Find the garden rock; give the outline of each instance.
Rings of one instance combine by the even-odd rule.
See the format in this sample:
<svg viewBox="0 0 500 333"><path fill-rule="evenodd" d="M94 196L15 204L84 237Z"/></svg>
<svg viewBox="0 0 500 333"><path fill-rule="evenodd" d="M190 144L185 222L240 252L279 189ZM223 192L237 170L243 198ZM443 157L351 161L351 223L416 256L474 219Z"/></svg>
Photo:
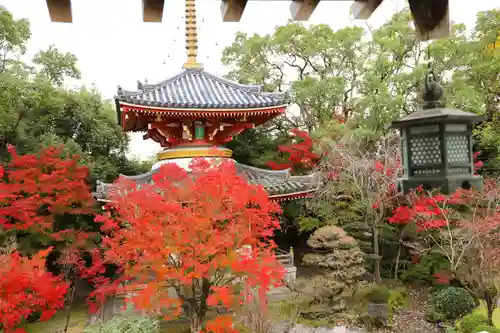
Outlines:
<svg viewBox="0 0 500 333"><path fill-rule="evenodd" d="M369 303L367 306L367 313L369 317L374 319L378 322L380 322L383 326L387 326L389 319L389 305L387 304L381 304Z"/></svg>
<svg viewBox="0 0 500 333"><path fill-rule="evenodd" d="M298 279L295 288L300 294L309 300L308 310L302 313L303 316L310 319L317 318L321 318L341 311L346 307L342 296L348 287L361 280L365 271L363 264L363 254L354 238L350 237L343 229L335 226L326 226L315 231L310 237L307 242L312 251L304 255L302 262L303 265L311 268L314 273L311 277ZM318 310L317 314L313 313L312 309Z"/></svg>

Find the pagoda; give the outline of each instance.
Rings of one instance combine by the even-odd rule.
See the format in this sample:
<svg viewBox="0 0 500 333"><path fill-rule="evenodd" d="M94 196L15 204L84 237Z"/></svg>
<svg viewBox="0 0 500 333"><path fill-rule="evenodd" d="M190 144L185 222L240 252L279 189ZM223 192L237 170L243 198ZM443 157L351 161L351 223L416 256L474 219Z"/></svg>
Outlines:
<svg viewBox="0 0 500 333"><path fill-rule="evenodd" d="M143 132L145 140L152 139L164 148L158 155L157 161L149 172L134 176L121 176L135 181L138 185L152 182L152 176L158 171L160 166L166 163L175 163L186 169L193 158L202 158L225 159L234 162L238 173L252 184L262 185L272 201L283 201L310 196L316 189L313 176L292 176L289 170L270 170L257 168L239 163L231 159L232 151L222 146L243 131L265 123L271 119L284 113L289 105L289 100L285 93L268 93L263 91L261 86L239 84L206 72L202 64L197 61L197 34L195 0L185 0L186 40L187 59L180 73L156 84L145 84L138 81L136 91L128 91L119 87L115 99L118 121L125 132ZM114 188L113 184L98 182L95 197L101 201L107 201Z"/></svg>

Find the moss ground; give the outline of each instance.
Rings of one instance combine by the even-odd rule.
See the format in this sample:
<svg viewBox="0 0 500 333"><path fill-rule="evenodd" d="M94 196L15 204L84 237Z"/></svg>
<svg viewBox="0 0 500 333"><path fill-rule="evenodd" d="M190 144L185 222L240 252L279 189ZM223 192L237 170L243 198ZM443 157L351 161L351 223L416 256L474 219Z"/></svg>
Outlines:
<svg viewBox="0 0 500 333"><path fill-rule="evenodd" d="M64 311L55 315L51 320L44 322L38 322L27 324L26 331L30 333L50 333L55 332L64 328L66 321L66 317ZM68 333L81 333L84 329L88 319L88 312L84 307L72 309L69 323L68 328Z"/></svg>

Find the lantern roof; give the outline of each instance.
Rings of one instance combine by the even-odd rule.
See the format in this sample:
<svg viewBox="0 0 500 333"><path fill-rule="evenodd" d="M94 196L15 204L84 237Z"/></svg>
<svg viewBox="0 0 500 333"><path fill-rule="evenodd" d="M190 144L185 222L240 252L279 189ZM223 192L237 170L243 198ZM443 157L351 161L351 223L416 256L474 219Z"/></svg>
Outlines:
<svg viewBox="0 0 500 333"><path fill-rule="evenodd" d="M483 116L461 110L450 108L433 108L431 109L425 109L412 113L392 122L392 128L398 128L405 127L409 125L427 124L432 123L449 122L472 123L480 121L484 118Z"/></svg>
<svg viewBox="0 0 500 333"><path fill-rule="evenodd" d="M284 106L288 104L287 93L270 93L262 91L262 86L240 84L211 74L201 69L186 69L176 75L156 84L143 84L139 81L137 91L129 91L119 88L115 97L119 102L123 102L138 106L157 107L169 109L200 109L218 111L216 110L238 109L242 110Z"/></svg>

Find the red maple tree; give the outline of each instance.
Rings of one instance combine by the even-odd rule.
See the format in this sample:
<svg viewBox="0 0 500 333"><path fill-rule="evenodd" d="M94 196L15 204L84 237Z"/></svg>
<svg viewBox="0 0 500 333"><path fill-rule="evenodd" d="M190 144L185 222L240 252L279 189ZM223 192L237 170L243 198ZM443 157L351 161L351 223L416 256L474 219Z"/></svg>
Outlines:
<svg viewBox="0 0 500 333"><path fill-rule="evenodd" d="M22 329L17 327L30 315L34 313L41 312L40 321L45 321L51 318L55 314L57 310L64 307L65 296L69 286L61 277L57 277L45 270L45 257L51 249L40 252L31 258L21 256L18 252L6 253L0 254L0 328L6 333L14 332L17 333L26 332Z"/></svg>
<svg viewBox="0 0 500 333"><path fill-rule="evenodd" d="M90 233L56 225L56 219L66 214L78 214L91 212L93 201L86 179L88 174L87 169L79 165L77 156L69 158L58 148L53 147L45 149L36 154L18 155L13 147L9 147L11 158L9 163L4 167L0 167L0 231L5 235L15 235L19 232L36 234L53 242L62 242L76 250L87 238ZM62 277L55 276L45 270L45 259L51 248L46 249L30 257L23 257L14 247L11 252L0 254L0 322L5 332L10 332L32 313L41 311L41 321L50 319L58 309L64 306L64 297L69 287Z"/></svg>
<svg viewBox="0 0 500 333"><path fill-rule="evenodd" d="M300 130L300 129L295 128L290 131L291 137L293 142L288 145L279 146L278 151L286 155L286 159L284 162L280 163L273 161L267 162L267 165L274 170L281 170L290 168L294 170L299 169L309 169L316 165L320 158L320 156L314 152L314 142L307 131Z"/></svg>
<svg viewBox="0 0 500 333"><path fill-rule="evenodd" d="M223 162L215 166L204 160L196 160L191 164L189 173L175 164L164 165L153 177L153 184L143 184L139 187L133 182L122 179L118 181L116 194L112 195L113 203L107 206L107 213L98 218L104 232L109 235L103 240L103 249L106 259L122 268L122 281L127 281L126 290L134 290L134 295L128 298L136 308L160 312L168 317L181 315L181 308L191 320L191 331L197 332L204 328L219 331L229 329L231 322L229 317L219 317L214 321L205 322L208 308L220 306L229 308L248 298L248 294L241 292L258 289L261 297L271 285L281 281L283 272L272 251L275 245L270 238L279 226L277 216L280 212L279 206L269 201L266 193L262 187L249 184L237 174L233 163Z"/></svg>
<svg viewBox="0 0 500 333"><path fill-rule="evenodd" d="M78 233L73 229L54 229L54 222L56 217L66 214L85 214L90 212L94 203L86 179L88 175L88 169L80 165L78 156L67 158L60 148L52 147L42 150L37 154L18 155L14 147L8 147L12 158L6 168L0 167L0 227L6 230L21 230L41 233L49 236L56 240L64 239L70 236L85 238L85 234Z"/></svg>

